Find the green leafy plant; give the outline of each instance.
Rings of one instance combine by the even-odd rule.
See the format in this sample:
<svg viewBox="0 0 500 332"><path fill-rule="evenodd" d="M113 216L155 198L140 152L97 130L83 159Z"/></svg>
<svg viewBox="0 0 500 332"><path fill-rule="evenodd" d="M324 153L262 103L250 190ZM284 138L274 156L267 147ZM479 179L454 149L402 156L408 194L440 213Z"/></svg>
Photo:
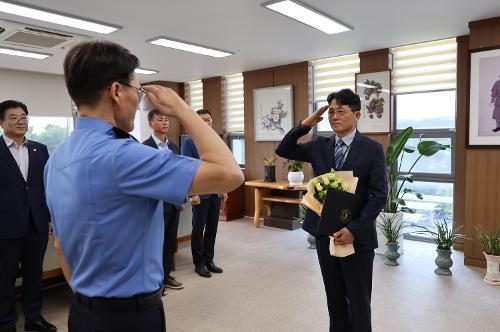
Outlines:
<svg viewBox="0 0 500 332"><path fill-rule="evenodd" d="M436 244L438 249L445 250L450 250L453 244L459 239L468 239L464 234L460 233L461 228L462 230L463 225L455 228L449 228L445 219L443 222L435 221L435 229L425 226L416 226L423 230L412 232L418 234L427 234L431 235Z"/></svg>
<svg viewBox="0 0 500 332"><path fill-rule="evenodd" d="M452 147L449 145L444 145L432 140L420 140L416 148L406 146L407 143L413 131L413 127L408 127L397 134L391 141L387 149L386 156L386 166L387 176L389 183L387 202L382 212L394 213L401 211L411 213L415 213L414 209L407 207L404 197L407 193L412 193L419 199L423 199L422 193L415 192L410 188L404 188L405 182L413 183L414 179L411 172L422 157L428 157L432 156L438 152ZM401 171L401 167L405 154L412 154L417 152L419 155L406 173Z"/></svg>
<svg viewBox="0 0 500 332"><path fill-rule="evenodd" d="M500 256L500 229L492 233L488 233L481 225L477 225L476 228L478 235L479 241L483 250L487 255Z"/></svg>
<svg viewBox="0 0 500 332"><path fill-rule="evenodd" d="M275 166L275 161L276 163L277 158L273 156L274 157L265 157L263 158L264 162L264 165L267 166Z"/></svg>
<svg viewBox="0 0 500 332"><path fill-rule="evenodd" d="M293 172L297 172L302 171L304 166L304 162L300 161L292 160L287 159L287 160L283 162L283 167L286 168L284 167L288 168L288 171Z"/></svg>
<svg viewBox="0 0 500 332"><path fill-rule="evenodd" d="M381 214L380 219L377 223L377 226L386 238L388 243L397 243L399 237L403 234L403 230L405 226L402 218L398 218L398 214L389 215Z"/></svg>

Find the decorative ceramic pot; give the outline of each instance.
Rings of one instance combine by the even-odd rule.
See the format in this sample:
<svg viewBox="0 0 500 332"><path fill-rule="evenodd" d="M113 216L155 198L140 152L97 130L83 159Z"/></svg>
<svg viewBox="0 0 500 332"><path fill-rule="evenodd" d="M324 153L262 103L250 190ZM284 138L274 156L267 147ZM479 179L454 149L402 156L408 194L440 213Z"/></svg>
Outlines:
<svg viewBox="0 0 500 332"><path fill-rule="evenodd" d="M304 175L302 171L298 171L300 172L288 172L288 180L290 185L292 186L301 185L303 180L304 180Z"/></svg>
<svg viewBox="0 0 500 332"><path fill-rule="evenodd" d="M377 234L378 248L374 249L376 254L384 255L385 253L384 248L382 244L387 243L387 239L379 229L378 227L376 228ZM395 218L395 223L399 223L401 222L403 217L403 212L393 213L381 212L377 218L376 222L378 223L379 222L381 218ZM401 236L397 239L398 245L399 243L398 251L400 255L403 254L404 250L404 246L403 235L399 235Z"/></svg>
<svg viewBox="0 0 500 332"><path fill-rule="evenodd" d="M489 255L483 252L487 262L487 270L486 275L484 279L484 282L490 285L499 286L500 286L500 256Z"/></svg>
<svg viewBox="0 0 500 332"><path fill-rule="evenodd" d="M311 249L316 249L315 237L310 234L307 234L307 247Z"/></svg>
<svg viewBox="0 0 500 332"><path fill-rule="evenodd" d="M399 252L398 251L399 247L399 243L386 243L387 249L384 255L385 255L386 259L384 260L384 264L390 266L397 266L400 264L396 261L400 256Z"/></svg>
<svg viewBox="0 0 500 332"><path fill-rule="evenodd" d="M264 166L265 168L265 182L276 182L275 171L275 166Z"/></svg>
<svg viewBox="0 0 500 332"><path fill-rule="evenodd" d="M436 251L438 255L435 260L435 265L436 263L437 267L434 272L439 275L443 275L448 276L452 275L452 273L450 269L452 267L453 263L452 259L451 258L451 250L443 250L438 248Z"/></svg>

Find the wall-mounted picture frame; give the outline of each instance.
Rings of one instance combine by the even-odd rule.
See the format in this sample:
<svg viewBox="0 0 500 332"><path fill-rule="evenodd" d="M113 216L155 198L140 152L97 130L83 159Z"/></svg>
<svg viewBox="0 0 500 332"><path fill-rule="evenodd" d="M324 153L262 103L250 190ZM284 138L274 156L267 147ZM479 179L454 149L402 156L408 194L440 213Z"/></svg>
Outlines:
<svg viewBox="0 0 500 332"><path fill-rule="evenodd" d="M500 148L500 46L498 47L481 48L469 50L469 84L468 88L466 144L467 148Z"/></svg>
<svg viewBox="0 0 500 332"><path fill-rule="evenodd" d="M361 116L358 122L358 130L365 134L391 133L391 121L392 117L391 110L391 71L384 71L368 73L356 73L356 93L360 96L361 102Z"/></svg>
<svg viewBox="0 0 500 332"><path fill-rule="evenodd" d="M255 141L281 141L287 132L293 128L293 85L283 85L274 87L255 89L253 91L254 125L255 133Z"/></svg>

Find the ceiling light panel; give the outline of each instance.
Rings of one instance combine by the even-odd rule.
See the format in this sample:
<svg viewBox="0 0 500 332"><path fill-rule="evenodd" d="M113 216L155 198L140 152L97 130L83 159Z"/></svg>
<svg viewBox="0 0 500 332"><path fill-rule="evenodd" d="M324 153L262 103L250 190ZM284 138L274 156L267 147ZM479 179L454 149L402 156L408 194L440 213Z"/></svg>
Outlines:
<svg viewBox="0 0 500 332"><path fill-rule="evenodd" d="M28 18L51 23L103 34L108 34L121 29L121 27L113 26L89 20L51 11L45 9L34 7L24 5L24 4L13 2L0 1L0 12Z"/></svg>
<svg viewBox="0 0 500 332"><path fill-rule="evenodd" d="M159 46L176 49L189 52L213 57L220 58L226 57L234 54L234 53L223 51L208 47L177 40L167 37L159 37L154 39L147 41L148 43Z"/></svg>
<svg viewBox="0 0 500 332"><path fill-rule="evenodd" d="M260 4L264 7L279 13L302 23L329 34L333 34L352 30L352 28L313 8L297 0L279 0L275 1L270 1Z"/></svg>

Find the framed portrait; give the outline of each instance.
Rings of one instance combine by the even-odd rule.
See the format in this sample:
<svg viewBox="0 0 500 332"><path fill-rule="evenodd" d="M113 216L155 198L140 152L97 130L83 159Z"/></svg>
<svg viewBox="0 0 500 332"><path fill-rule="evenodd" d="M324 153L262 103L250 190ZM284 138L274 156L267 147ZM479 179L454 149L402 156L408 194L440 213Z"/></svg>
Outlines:
<svg viewBox="0 0 500 332"><path fill-rule="evenodd" d="M356 93L360 96L361 102L361 116L358 122L358 130L363 133L367 134L378 133L389 133L391 130L391 86L391 75L389 70L379 72L356 74Z"/></svg>
<svg viewBox="0 0 500 332"><path fill-rule="evenodd" d="M255 89L253 91L254 117L255 141L281 141L285 135L293 126L293 85L285 85L274 87Z"/></svg>
<svg viewBox="0 0 500 332"><path fill-rule="evenodd" d="M500 147L500 47L492 47L469 50L469 66L470 70L469 77L468 100L467 123L467 132L466 148L496 148Z"/></svg>

